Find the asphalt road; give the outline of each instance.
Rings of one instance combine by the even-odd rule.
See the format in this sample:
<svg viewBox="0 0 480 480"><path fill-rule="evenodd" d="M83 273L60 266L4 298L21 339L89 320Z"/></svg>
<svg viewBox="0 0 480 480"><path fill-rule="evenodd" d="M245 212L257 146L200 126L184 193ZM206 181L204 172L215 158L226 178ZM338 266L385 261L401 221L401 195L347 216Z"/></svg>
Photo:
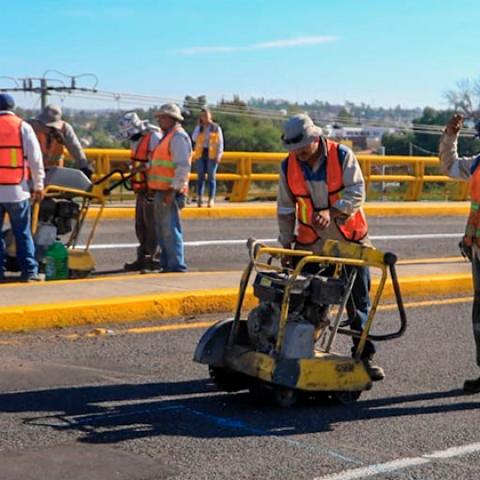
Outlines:
<svg viewBox="0 0 480 480"><path fill-rule="evenodd" d="M465 378L478 375L474 362L470 319L470 299L452 304L408 307L409 329L402 339L380 345L377 360L386 370L387 378L361 397L357 403L349 407L318 400L307 401L289 410L252 404L247 393L227 394L217 392L207 377L207 367L191 362L194 348L204 328L193 328L196 322L215 319L207 317L172 320L168 330L127 332L127 326L113 327L110 335L86 336L89 328L1 336L0 353L2 372L0 379L0 479L5 480L47 479L51 480L80 479L156 480L166 478L183 480L228 479L295 480L369 478L404 480L480 479L480 396L464 396L459 388ZM382 311L378 315L379 324L394 322L395 313ZM192 328L178 329L188 323ZM378 473L391 468L392 473Z"/></svg>
<svg viewBox="0 0 480 480"><path fill-rule="evenodd" d="M272 218L264 219L239 219L185 220L184 225L186 248L186 261L192 271L205 271L242 270L247 259L246 249L243 242L250 237L261 239L275 239L278 235L276 220ZM377 248L396 253L400 259L459 256L457 245L464 229L465 219L461 217L373 217L369 219L370 233ZM100 248L93 250L98 273L121 269L124 263L135 258L135 247L136 239L132 220L103 220L94 239L94 245ZM237 243L221 243L206 245L192 245L193 242L210 241L228 241L236 239ZM458 237L442 237L442 234L458 234ZM432 238L422 238L421 235L437 235ZM398 236L412 235L412 238L398 238ZM88 233L88 224L86 224L83 233ZM375 237L393 237L385 240ZM105 248L114 244L116 248ZM84 241L84 234L79 241Z"/></svg>

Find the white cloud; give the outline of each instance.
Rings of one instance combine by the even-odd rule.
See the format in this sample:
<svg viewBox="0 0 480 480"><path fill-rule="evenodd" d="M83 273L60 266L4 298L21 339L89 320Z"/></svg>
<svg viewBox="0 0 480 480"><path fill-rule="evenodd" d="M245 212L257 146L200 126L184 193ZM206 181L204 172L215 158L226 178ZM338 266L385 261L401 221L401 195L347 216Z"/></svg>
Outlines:
<svg viewBox="0 0 480 480"><path fill-rule="evenodd" d="M253 44L245 46L232 47L230 46L216 46L194 47L187 48L176 50L176 52L185 55L191 55L217 53L227 53L256 50L280 48L285 48L316 45L333 42L337 40L337 37L333 36L307 36L289 39L265 42Z"/></svg>

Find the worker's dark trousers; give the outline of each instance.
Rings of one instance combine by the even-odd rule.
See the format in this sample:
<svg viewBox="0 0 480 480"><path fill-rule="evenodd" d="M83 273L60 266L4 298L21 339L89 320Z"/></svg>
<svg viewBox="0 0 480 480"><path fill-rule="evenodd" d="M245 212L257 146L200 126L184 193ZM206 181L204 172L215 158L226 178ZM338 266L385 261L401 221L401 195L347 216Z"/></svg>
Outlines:
<svg viewBox="0 0 480 480"><path fill-rule="evenodd" d="M476 353L477 365L480 366L480 248L474 244L472 250L472 270L474 290L474 299L472 313L473 330L476 347Z"/></svg>
<svg viewBox="0 0 480 480"><path fill-rule="evenodd" d="M146 256L154 257L157 249L157 245L155 223L154 204L153 199L147 199L146 193L140 192L136 194L135 223L135 230L139 245L137 249L137 258L140 260L144 260Z"/></svg>
<svg viewBox="0 0 480 480"><path fill-rule="evenodd" d="M347 271L356 270L357 274L353 285L351 297L347 303L347 311L348 317L351 322L351 328L354 330L362 331L367 321L371 305L369 293L371 285L370 271L368 267L350 267L345 267ZM375 353L375 347L373 343L367 340L364 350L362 354L362 358L367 358L372 357ZM353 342L354 346L351 352L354 352L358 344L358 338L354 338Z"/></svg>

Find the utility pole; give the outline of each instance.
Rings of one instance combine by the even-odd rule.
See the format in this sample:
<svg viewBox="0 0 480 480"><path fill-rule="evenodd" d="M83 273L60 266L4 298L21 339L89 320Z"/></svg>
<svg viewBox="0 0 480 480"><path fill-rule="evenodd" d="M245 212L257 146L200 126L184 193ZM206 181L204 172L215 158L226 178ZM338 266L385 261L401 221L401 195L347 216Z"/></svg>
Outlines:
<svg viewBox="0 0 480 480"><path fill-rule="evenodd" d="M69 86L63 80L54 78L40 77L31 77L17 78L7 77L15 83L15 87L0 87L0 92L13 92L34 93L40 95L41 107L42 111L45 108L48 102L48 96L55 93L71 93L78 91L93 93L97 93L96 84L98 83L97 80L93 88L77 87L76 80L78 77L87 75L96 78L93 74L84 74L76 76L71 76L60 74L69 79ZM52 82L61 83L61 85L52 85Z"/></svg>

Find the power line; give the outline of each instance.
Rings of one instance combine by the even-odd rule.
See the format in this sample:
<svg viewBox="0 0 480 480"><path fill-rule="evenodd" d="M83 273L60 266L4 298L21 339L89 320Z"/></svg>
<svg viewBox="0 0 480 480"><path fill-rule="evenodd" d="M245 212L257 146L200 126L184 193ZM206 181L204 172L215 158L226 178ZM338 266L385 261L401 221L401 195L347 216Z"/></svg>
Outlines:
<svg viewBox="0 0 480 480"><path fill-rule="evenodd" d="M22 78L4 77L0 77L1 78L7 78L14 81L16 85L15 87L1 87L0 92L15 92L34 93L40 95L42 111L46 107L49 95L61 92L71 93L77 91L95 93L98 80L94 74L67 75L55 70L47 70L42 77L26 77ZM95 77L96 81L93 88L81 87L77 85L77 79L86 76ZM45 75L50 72L54 72L59 74L64 77L69 79L69 86L62 79L54 78L49 78ZM51 83L60 83L60 86L55 86Z"/></svg>
<svg viewBox="0 0 480 480"><path fill-rule="evenodd" d="M0 88L0 91L20 91L26 93L40 94L42 109L46 106L48 95L59 95L62 102L68 97L61 96L61 92L75 98L105 102L115 102L119 109L119 104L146 107L154 107L163 103L175 102L181 105L186 103L191 110L199 110L206 105L193 98L182 99L122 92L115 92L100 90L96 88L98 84L98 78L93 73L85 73L77 75L68 75L57 70L47 70L41 78L32 77L18 78L4 76L0 77L12 81L16 86ZM411 125L400 125L395 122L368 120L359 121L354 119L349 120L339 116L323 116L312 114L314 121L324 124L339 123L348 128L354 128L377 127L421 134L440 135L443 131L443 126L422 124L415 123ZM254 108L244 105L237 105L233 103L221 103L210 107L214 113L277 121L284 121L286 117L284 113L275 110ZM93 78L95 82L91 88L79 87L76 80L85 77ZM465 128L460 131L462 137L474 137L476 132L472 129ZM49 73L54 73L69 81L69 85L65 84L64 80L57 78L47 78ZM60 86L53 86L52 82L62 83Z"/></svg>

